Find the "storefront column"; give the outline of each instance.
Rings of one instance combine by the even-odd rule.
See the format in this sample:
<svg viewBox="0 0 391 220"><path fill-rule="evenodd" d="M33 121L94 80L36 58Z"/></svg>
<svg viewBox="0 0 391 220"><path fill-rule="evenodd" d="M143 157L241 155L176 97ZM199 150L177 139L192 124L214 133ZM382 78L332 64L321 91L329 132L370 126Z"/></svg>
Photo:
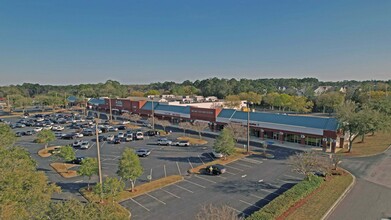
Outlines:
<svg viewBox="0 0 391 220"><path fill-rule="evenodd" d="M339 147L342 148L344 147L344 137L340 137L340 142Z"/></svg>
<svg viewBox="0 0 391 220"><path fill-rule="evenodd" d="M335 153L336 149L336 140L334 139L332 139L332 143L331 150L332 153Z"/></svg>
<svg viewBox="0 0 391 220"><path fill-rule="evenodd" d="M279 139L280 143L284 143L284 133L283 132L279 132Z"/></svg>
<svg viewBox="0 0 391 220"><path fill-rule="evenodd" d="M302 135L300 136L301 140L300 138L300 143L301 145L305 145L305 140L306 136L304 135Z"/></svg>
<svg viewBox="0 0 391 220"><path fill-rule="evenodd" d="M328 151L327 150L327 138L322 138L322 147L324 152Z"/></svg>
<svg viewBox="0 0 391 220"><path fill-rule="evenodd" d="M260 129L260 139L264 140L264 130L262 129Z"/></svg>

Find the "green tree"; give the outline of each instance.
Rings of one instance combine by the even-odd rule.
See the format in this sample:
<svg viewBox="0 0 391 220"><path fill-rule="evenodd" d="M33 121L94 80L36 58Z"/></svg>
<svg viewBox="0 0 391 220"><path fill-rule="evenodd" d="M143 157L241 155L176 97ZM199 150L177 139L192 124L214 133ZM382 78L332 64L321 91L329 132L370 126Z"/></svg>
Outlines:
<svg viewBox="0 0 391 220"><path fill-rule="evenodd" d="M46 214L51 198L52 192L59 192L59 188L52 184L48 184L48 179L43 172L36 172L36 162L31 159L29 152L19 147L6 148L0 148L0 219L45 219Z"/></svg>
<svg viewBox="0 0 391 220"><path fill-rule="evenodd" d="M260 104L262 100L262 96L261 95L251 91L246 93L244 92L240 93L239 96L241 100L245 100L249 102L251 102L255 104Z"/></svg>
<svg viewBox="0 0 391 220"><path fill-rule="evenodd" d="M83 160L79 170L78 171L79 174L85 176L87 176L89 180L87 190L90 190L90 185L91 177L94 175L98 175L98 163L96 158L87 158Z"/></svg>
<svg viewBox="0 0 391 220"><path fill-rule="evenodd" d="M225 97L225 99L224 106L230 108L239 108L241 104L241 101L239 96L237 95L229 95Z"/></svg>
<svg viewBox="0 0 391 220"><path fill-rule="evenodd" d="M0 149L1 147L6 148L12 146L13 146L16 140L15 134L12 130L8 125L4 123L0 123Z"/></svg>
<svg viewBox="0 0 391 220"><path fill-rule="evenodd" d="M334 112L334 110L344 102L344 95L339 92L327 92L329 93L324 93L318 96L317 99L317 105L321 107L323 107L323 113L325 113L327 109L329 112L330 113Z"/></svg>
<svg viewBox="0 0 391 220"><path fill-rule="evenodd" d="M160 92L157 90L151 90L147 91L144 95L146 97L150 95L156 96L160 96Z"/></svg>
<svg viewBox="0 0 391 220"><path fill-rule="evenodd" d="M307 99L306 97L302 96L292 96L293 100L291 103L290 107L292 111L307 113L312 111L313 106L313 102L308 100Z"/></svg>
<svg viewBox="0 0 391 220"><path fill-rule="evenodd" d="M136 179L143 173L143 169L140 162L139 158L135 153L134 151L128 148L123 152L123 153L121 158L119 162L119 170L118 168L117 174L122 178L126 180L129 180L131 184L131 192L132 190L133 192Z"/></svg>
<svg viewBox="0 0 391 220"><path fill-rule="evenodd" d="M111 199L112 203L113 204L114 204L116 197L124 188L125 186L124 182L120 179L118 179L114 177L107 177L104 181L102 186L101 187L99 182L94 188L94 192L97 194L101 194L106 199ZM102 192L100 191L101 189L102 191Z"/></svg>
<svg viewBox="0 0 391 220"><path fill-rule="evenodd" d="M199 135L199 139L202 139L201 132L205 130L205 129L209 127L208 123L206 122L200 121L196 121L192 124L192 128L196 131L197 131Z"/></svg>
<svg viewBox="0 0 391 220"><path fill-rule="evenodd" d="M35 141L38 143L45 143L45 150L47 147L49 142L56 140L55 133L54 135L53 131L49 130L44 130L40 131L37 135L37 137Z"/></svg>
<svg viewBox="0 0 391 220"><path fill-rule="evenodd" d="M66 161L71 161L75 159L76 159L75 152L73 148L73 147L68 145L68 146L61 147L60 153L56 155L61 158L62 158ZM68 168L65 165L64 163L64 167Z"/></svg>
<svg viewBox="0 0 391 220"><path fill-rule="evenodd" d="M348 101L343 104L337 108L337 118L339 122L340 127L344 132L348 134L348 139L349 143L348 148L348 152L351 152L353 144L353 141L358 137L360 132L363 125L360 119L358 112L358 107L356 103L349 101Z"/></svg>
<svg viewBox="0 0 391 220"><path fill-rule="evenodd" d="M222 153L224 156L225 157L231 155L235 152L235 141L233 137L232 132L229 128L224 128L217 138L215 142L213 147L216 152L218 153Z"/></svg>

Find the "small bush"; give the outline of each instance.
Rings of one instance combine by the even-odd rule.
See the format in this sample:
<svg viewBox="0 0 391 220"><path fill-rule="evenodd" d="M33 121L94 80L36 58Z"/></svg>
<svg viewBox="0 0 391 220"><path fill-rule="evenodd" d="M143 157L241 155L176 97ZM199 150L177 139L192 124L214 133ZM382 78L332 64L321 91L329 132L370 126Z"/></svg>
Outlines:
<svg viewBox="0 0 391 220"><path fill-rule="evenodd" d="M324 181L324 179L320 177L311 175L310 176L294 186L276 198L261 209L245 219L252 220L264 220L275 219L281 215L297 202L305 197L311 193L321 185Z"/></svg>

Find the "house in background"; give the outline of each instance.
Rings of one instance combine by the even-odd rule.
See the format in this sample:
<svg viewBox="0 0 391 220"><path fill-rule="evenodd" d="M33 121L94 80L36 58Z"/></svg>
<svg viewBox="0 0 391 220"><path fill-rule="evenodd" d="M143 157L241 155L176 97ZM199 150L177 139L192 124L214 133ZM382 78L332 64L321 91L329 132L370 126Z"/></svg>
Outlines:
<svg viewBox="0 0 391 220"><path fill-rule="evenodd" d="M318 88L314 90L315 97L316 96L318 96L333 88L332 86L319 86Z"/></svg>

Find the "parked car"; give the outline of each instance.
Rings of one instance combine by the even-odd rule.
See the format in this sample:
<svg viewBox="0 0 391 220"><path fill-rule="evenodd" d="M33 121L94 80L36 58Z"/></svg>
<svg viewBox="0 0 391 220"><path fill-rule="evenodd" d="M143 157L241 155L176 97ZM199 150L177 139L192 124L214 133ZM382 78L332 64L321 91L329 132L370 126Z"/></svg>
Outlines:
<svg viewBox="0 0 391 220"><path fill-rule="evenodd" d="M15 135L16 137L20 137L24 135L24 132L16 132Z"/></svg>
<svg viewBox="0 0 391 220"><path fill-rule="evenodd" d="M218 158L222 158L225 156L221 153L219 153L215 151L212 151L212 153L213 157Z"/></svg>
<svg viewBox="0 0 391 220"><path fill-rule="evenodd" d="M154 132L154 130L150 130L146 132L146 135L149 136L156 136L160 135L160 132L155 130Z"/></svg>
<svg viewBox="0 0 391 220"><path fill-rule="evenodd" d="M29 136L33 135L35 133L31 130L27 130L29 131L25 131L24 134L24 135Z"/></svg>
<svg viewBox="0 0 391 220"><path fill-rule="evenodd" d="M126 125L124 124L129 124L131 122L126 120L124 121L122 121L121 124Z"/></svg>
<svg viewBox="0 0 391 220"><path fill-rule="evenodd" d="M22 128L26 127L26 125L21 123L16 123L15 126L17 128Z"/></svg>
<svg viewBox="0 0 391 220"><path fill-rule="evenodd" d="M219 175L226 172L226 168L223 165L219 164L212 164L214 165L210 165L205 168L206 173L210 174L211 175Z"/></svg>
<svg viewBox="0 0 391 220"><path fill-rule="evenodd" d="M135 136L136 140L143 140L144 138L144 136L142 132L141 131L137 131L139 132L136 132Z"/></svg>
<svg viewBox="0 0 391 220"><path fill-rule="evenodd" d="M82 141L81 146L80 144L80 149L86 149L90 148L90 145L88 141Z"/></svg>
<svg viewBox="0 0 391 220"><path fill-rule="evenodd" d="M72 134L66 134L62 136L62 139L73 139L77 138L75 134L71 133Z"/></svg>
<svg viewBox="0 0 391 220"><path fill-rule="evenodd" d="M81 140L77 140L73 142L72 146L75 147L80 147L82 143L82 141Z"/></svg>
<svg viewBox="0 0 391 220"><path fill-rule="evenodd" d="M61 132L54 132L55 136L55 137L60 138L61 138L66 134L64 134Z"/></svg>
<svg viewBox="0 0 391 220"><path fill-rule="evenodd" d="M122 125L117 127L119 131L120 130L126 130L127 128L128 127Z"/></svg>
<svg viewBox="0 0 391 220"><path fill-rule="evenodd" d="M124 133L123 132L119 132L117 136L119 138L124 138Z"/></svg>
<svg viewBox="0 0 391 220"><path fill-rule="evenodd" d="M74 133L77 138L81 138L85 136L81 133Z"/></svg>
<svg viewBox="0 0 391 220"><path fill-rule="evenodd" d="M172 144L172 141L167 139L168 138L159 138L157 142L158 145L167 145L167 146Z"/></svg>
<svg viewBox="0 0 391 220"><path fill-rule="evenodd" d="M98 138L99 142L106 141L106 137L102 135L99 135Z"/></svg>
<svg viewBox="0 0 391 220"><path fill-rule="evenodd" d="M36 132L40 132L42 129L42 127L35 127L33 130Z"/></svg>
<svg viewBox="0 0 391 220"><path fill-rule="evenodd" d="M109 141L114 141L114 135L111 134L107 136L106 140Z"/></svg>
<svg viewBox="0 0 391 220"><path fill-rule="evenodd" d="M151 151L147 149L140 149L136 151L136 154L141 157L145 157L150 155Z"/></svg>
<svg viewBox="0 0 391 220"><path fill-rule="evenodd" d="M64 127L60 125L56 125L51 128L53 131L60 131L64 130Z"/></svg>
<svg viewBox="0 0 391 220"><path fill-rule="evenodd" d="M181 141L173 142L172 145L181 146L186 146L184 147L190 146L190 142L185 140Z"/></svg>
<svg viewBox="0 0 391 220"><path fill-rule="evenodd" d="M125 134L123 140L124 138L124 141L128 142L133 140L133 136L134 135L130 134L131 135Z"/></svg>
<svg viewBox="0 0 391 220"><path fill-rule="evenodd" d="M118 131L118 128L114 127L109 127L108 130L110 132L114 132Z"/></svg>
<svg viewBox="0 0 391 220"><path fill-rule="evenodd" d="M93 130L89 129L84 129L83 131L83 135L86 136L93 136L94 134Z"/></svg>
<svg viewBox="0 0 391 220"><path fill-rule="evenodd" d="M71 161L69 161L69 163L76 164L81 164L85 158L86 157L75 157L77 158Z"/></svg>
<svg viewBox="0 0 391 220"><path fill-rule="evenodd" d="M115 144L120 144L121 143L121 139L117 137L116 137L113 142Z"/></svg>

